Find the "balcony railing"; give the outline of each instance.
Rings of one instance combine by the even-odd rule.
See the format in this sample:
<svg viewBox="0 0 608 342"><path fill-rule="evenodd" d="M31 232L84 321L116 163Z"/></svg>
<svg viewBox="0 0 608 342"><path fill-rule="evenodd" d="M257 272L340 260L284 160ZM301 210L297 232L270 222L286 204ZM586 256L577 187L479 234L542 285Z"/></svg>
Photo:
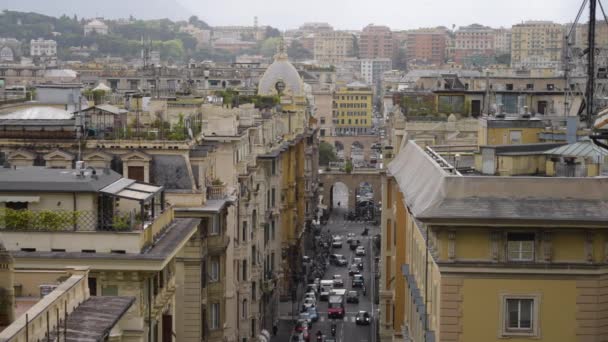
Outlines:
<svg viewBox="0 0 608 342"><path fill-rule="evenodd" d="M15 231L115 231L131 231L143 229L143 222L149 219L145 217L142 219L141 213L112 211L104 213L100 213L95 211L70 211L48 210L35 211L31 210L15 210L6 208L0 210L0 230Z"/></svg>
<svg viewBox="0 0 608 342"><path fill-rule="evenodd" d="M215 200L222 199L226 198L226 186L224 185L212 185L207 187L207 199L210 200Z"/></svg>

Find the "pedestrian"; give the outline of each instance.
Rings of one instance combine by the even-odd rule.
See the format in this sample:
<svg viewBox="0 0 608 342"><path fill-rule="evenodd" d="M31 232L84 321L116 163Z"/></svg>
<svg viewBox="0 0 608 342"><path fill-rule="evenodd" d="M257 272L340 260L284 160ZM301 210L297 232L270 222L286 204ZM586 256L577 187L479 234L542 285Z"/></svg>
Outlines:
<svg viewBox="0 0 608 342"><path fill-rule="evenodd" d="M273 324L272 331L273 329L273 336L277 337L276 336L278 331L278 327L276 319Z"/></svg>

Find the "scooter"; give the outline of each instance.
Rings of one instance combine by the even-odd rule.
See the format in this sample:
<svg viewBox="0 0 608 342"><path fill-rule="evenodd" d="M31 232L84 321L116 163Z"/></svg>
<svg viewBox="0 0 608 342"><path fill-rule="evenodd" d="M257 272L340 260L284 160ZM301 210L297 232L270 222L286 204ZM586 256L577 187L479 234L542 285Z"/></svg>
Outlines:
<svg viewBox="0 0 608 342"><path fill-rule="evenodd" d="M336 333L336 324L334 323L332 323L331 328L331 333L332 337L335 337Z"/></svg>
<svg viewBox="0 0 608 342"><path fill-rule="evenodd" d="M362 233L361 235L363 236L367 236L368 234L368 228L365 228Z"/></svg>

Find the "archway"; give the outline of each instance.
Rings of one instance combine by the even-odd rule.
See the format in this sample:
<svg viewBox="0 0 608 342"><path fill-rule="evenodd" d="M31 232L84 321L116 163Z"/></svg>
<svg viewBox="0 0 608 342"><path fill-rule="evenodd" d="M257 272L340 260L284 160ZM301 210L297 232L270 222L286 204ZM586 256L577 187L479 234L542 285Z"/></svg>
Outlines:
<svg viewBox="0 0 608 342"><path fill-rule="evenodd" d="M374 197L374 190L372 185L365 181L359 184L356 190L356 194L355 201L356 205L355 209L357 213L360 217L365 217L368 219L375 219L378 213L377 211L378 203L375 203Z"/></svg>
<svg viewBox="0 0 608 342"><path fill-rule="evenodd" d="M340 182L337 182L333 184L330 195L331 197L331 204L332 208L348 208L349 196L349 190L348 186L344 183Z"/></svg>

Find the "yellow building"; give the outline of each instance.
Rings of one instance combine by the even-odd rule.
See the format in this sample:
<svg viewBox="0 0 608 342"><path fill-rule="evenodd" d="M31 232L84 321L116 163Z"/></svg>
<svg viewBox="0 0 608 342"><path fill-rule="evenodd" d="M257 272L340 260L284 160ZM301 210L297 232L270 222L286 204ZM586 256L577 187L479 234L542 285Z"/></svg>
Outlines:
<svg viewBox="0 0 608 342"><path fill-rule="evenodd" d="M547 21L526 21L526 22L512 26L511 45L511 68L557 68L561 67L564 44L564 27L560 24Z"/></svg>
<svg viewBox="0 0 608 342"><path fill-rule="evenodd" d="M602 318L608 314L608 308L601 299L606 287L607 234L605 224L608 220L603 204L607 200L608 180L597 178L463 176L430 149L424 149L404 139L394 160L390 163L383 181L382 242L380 293L380 335L382 341L453 341L480 342L509 340L514 341L602 341L608 334Z"/></svg>
<svg viewBox="0 0 608 342"><path fill-rule="evenodd" d="M122 296L135 297L135 302L124 316L122 341L155 341L160 336L170 336L181 323L176 320L177 309L188 302L187 298L176 293L176 289L183 286L181 279L190 277L189 272L177 278L177 256L191 239L198 240L199 220L174 217L174 208L165 206L163 188L121 177L118 173L107 169L83 168L70 171L38 167L16 167L1 170L0 175L0 196L2 203L0 214L0 238L13 257L15 270L60 269L70 266L90 266L88 285L90 296Z"/></svg>
<svg viewBox="0 0 608 342"><path fill-rule="evenodd" d="M333 98L333 105L332 116L336 135L346 135L369 134L372 127L373 103L373 92L372 88L362 83L355 82L342 87L335 91Z"/></svg>
<svg viewBox="0 0 608 342"><path fill-rule="evenodd" d="M540 143L540 133L544 131L546 125L542 120L534 118L512 117L484 117L479 118L478 143L479 146L486 145L504 145L527 144Z"/></svg>

